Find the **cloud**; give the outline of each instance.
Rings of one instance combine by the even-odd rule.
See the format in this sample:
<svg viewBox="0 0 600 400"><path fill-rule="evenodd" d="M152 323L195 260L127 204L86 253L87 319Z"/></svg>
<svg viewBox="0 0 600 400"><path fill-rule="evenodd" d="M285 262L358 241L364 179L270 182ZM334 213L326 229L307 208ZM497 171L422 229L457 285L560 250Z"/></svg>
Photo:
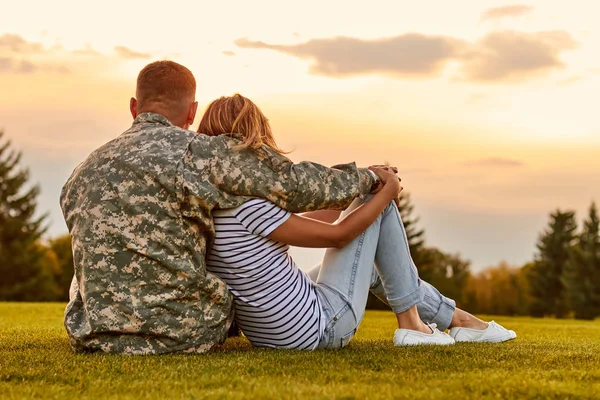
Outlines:
<svg viewBox="0 0 600 400"><path fill-rule="evenodd" d="M42 43L36 42L30 42L18 35L9 33L0 36L0 56L15 58L32 57L37 60L47 58L63 57L67 55L87 53L88 54L93 51L89 45L83 50L67 51L61 44L56 44L50 47L46 47ZM28 71L33 70L33 64L27 60L20 62L23 64L22 69ZM100 54L94 51L96 55ZM4 65L6 66L6 60Z"/></svg>
<svg viewBox="0 0 600 400"><path fill-rule="evenodd" d="M13 67L13 62L10 58L6 57L0 57L0 72L13 70L12 69Z"/></svg>
<svg viewBox="0 0 600 400"><path fill-rule="evenodd" d="M552 69L565 67L559 56L563 51L576 48L577 43L566 31L553 31L529 33L514 31L491 32L474 45L474 49L465 55L463 66L463 71L467 80L480 81L493 81L522 78Z"/></svg>
<svg viewBox="0 0 600 400"><path fill-rule="evenodd" d="M13 34L5 34L0 37L0 50L7 49L14 53L40 53L44 52L44 48L42 44L34 42L29 42L22 38L21 36Z"/></svg>
<svg viewBox="0 0 600 400"><path fill-rule="evenodd" d="M9 33L0 36L0 73L31 74L39 71L44 72L66 73L70 71L63 65L57 64L55 56L59 54L59 58L64 55L64 49L60 46L55 46L51 48L46 48L43 44L36 42L30 42L18 35Z"/></svg>
<svg viewBox="0 0 600 400"><path fill-rule="evenodd" d="M0 57L0 73L32 74L39 71L41 72L60 73L70 73L70 70L66 67L62 65L57 65L42 63L36 63L26 60L19 60L7 57Z"/></svg>
<svg viewBox="0 0 600 400"><path fill-rule="evenodd" d="M503 31L501 32L493 32L487 35L477 43L474 51L467 56L463 65L463 70L467 78L474 81L491 81L523 78L540 72L565 67L559 56L563 51L574 49L578 43L565 31L555 31L528 33L513 31Z"/></svg>
<svg viewBox="0 0 600 400"><path fill-rule="evenodd" d="M26 74L34 72L38 68L34 64L30 62L25 60L20 60L22 61L12 59L7 57L0 57L0 72L12 72L20 74Z"/></svg>
<svg viewBox="0 0 600 400"><path fill-rule="evenodd" d="M312 60L311 72L315 74L333 76L348 76L374 73L399 76L406 75L436 75L447 61L457 57L461 50L462 42L451 37L437 36L429 36L413 33L393 37L371 40L365 40L347 37L340 37L320 39L314 39L304 43L292 45L273 45L258 41L251 41L247 39L241 39L234 41L239 48L262 49L269 49L295 56L299 58Z"/></svg>
<svg viewBox="0 0 600 400"><path fill-rule="evenodd" d="M22 60L19 64L17 68L17 72L24 73L26 73L25 74L34 72L37 68L34 64L26 60Z"/></svg>
<svg viewBox="0 0 600 400"><path fill-rule="evenodd" d="M152 56L151 55L150 53L144 53L135 51L123 46L116 46L114 49L117 55L122 58L129 59L148 59Z"/></svg>
<svg viewBox="0 0 600 400"><path fill-rule="evenodd" d="M514 4L516 5L511 5L493 8L488 9L482 14L481 19L482 21L487 20L497 20L507 18L512 18L522 16L531 13L534 9L534 7L526 5L518 4Z"/></svg>
<svg viewBox="0 0 600 400"><path fill-rule="evenodd" d="M336 77L376 74L404 77L409 76L428 77L441 75L449 61L458 63L462 78L471 81L500 82L508 80L517 81L564 66L559 57L563 51L575 48L577 43L566 31L554 31L529 33L514 31L496 31L488 34L478 41L471 43L448 36L431 36L415 33L411 33L393 37L370 40L344 37L313 39L303 43L288 45L269 44L261 41L252 41L245 38L236 40L235 44L240 48L253 49L268 49L311 61L310 70L312 74Z"/></svg>
<svg viewBox="0 0 600 400"><path fill-rule="evenodd" d="M94 58L94 64L105 62L115 63L133 59L146 59L151 57L151 53L142 53L123 46L116 46L113 54L107 54L96 51L89 43L84 48L74 50L66 49L61 45L45 45L41 43L28 41L19 35L9 33L0 35L0 74L18 74L53 73L64 74L72 72L72 68L76 70L87 62L86 58Z"/></svg>
<svg viewBox="0 0 600 400"><path fill-rule="evenodd" d="M97 51L90 45L89 44L85 46L85 48L72 51L72 54L76 55L85 56L99 56L102 54Z"/></svg>
<svg viewBox="0 0 600 400"><path fill-rule="evenodd" d="M525 163L521 161L512 159L491 157L493 158L488 158L476 160L465 163L466 166L473 167L481 167L504 168L514 168L521 167L525 166Z"/></svg>
<svg viewBox="0 0 600 400"><path fill-rule="evenodd" d="M236 54L235 52L231 51L222 51L222 55L223 54L227 56L235 56Z"/></svg>

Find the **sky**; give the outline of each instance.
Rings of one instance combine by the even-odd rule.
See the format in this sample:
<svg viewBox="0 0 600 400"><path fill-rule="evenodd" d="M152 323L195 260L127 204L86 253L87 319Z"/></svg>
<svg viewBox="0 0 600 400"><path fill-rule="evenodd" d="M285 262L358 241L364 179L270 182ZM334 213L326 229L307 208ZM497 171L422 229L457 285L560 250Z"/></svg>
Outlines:
<svg viewBox="0 0 600 400"><path fill-rule="evenodd" d="M406 192L410 193L428 244L471 260L474 271L506 261L518 266L533 258L537 238L547 223L549 213L557 208L575 210L583 219L592 200L600 201L600 119L598 115L600 91L600 3L585 1L404 1L236 1L102 1L0 1L0 128L23 155L23 165L30 169L32 181L40 184L39 211L49 213L49 236L67 233L58 204L60 189L75 166L94 149L125 131L131 124L128 103L135 90L135 79L142 66L157 59L170 59L186 65L197 76L197 99L202 110L213 98L238 92L254 100L269 118L280 146L290 151L294 161L309 160L328 165L356 161L361 167L386 162L398 166ZM319 261L322 251L294 251L302 268Z"/></svg>

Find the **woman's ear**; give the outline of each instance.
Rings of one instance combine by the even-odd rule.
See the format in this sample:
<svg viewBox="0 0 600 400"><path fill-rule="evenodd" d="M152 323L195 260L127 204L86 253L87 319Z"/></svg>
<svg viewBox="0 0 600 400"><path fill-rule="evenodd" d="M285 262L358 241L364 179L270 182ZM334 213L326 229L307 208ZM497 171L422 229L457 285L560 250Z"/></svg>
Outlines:
<svg viewBox="0 0 600 400"><path fill-rule="evenodd" d="M130 100L130 111L133 118L133 119L137 118L137 100L133 97L131 97Z"/></svg>

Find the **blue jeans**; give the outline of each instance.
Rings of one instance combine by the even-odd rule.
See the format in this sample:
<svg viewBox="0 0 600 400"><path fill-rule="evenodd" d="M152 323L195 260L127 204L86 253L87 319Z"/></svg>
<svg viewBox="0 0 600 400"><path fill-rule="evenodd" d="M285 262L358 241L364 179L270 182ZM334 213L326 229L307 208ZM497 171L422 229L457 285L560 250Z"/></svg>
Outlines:
<svg viewBox="0 0 600 400"><path fill-rule="evenodd" d="M396 205L392 202L363 233L342 249L327 249L322 265L308 272L316 287L326 321L324 334L317 348L341 348L347 345L354 335L364 316L369 291L388 304L396 314L403 312L416 305L422 321L436 323L442 331L449 326L456 306L454 301L441 295L437 289L420 279L415 265L410 255L409 246L405 230ZM342 213L342 217L361 204L360 200L355 200L349 208Z"/></svg>

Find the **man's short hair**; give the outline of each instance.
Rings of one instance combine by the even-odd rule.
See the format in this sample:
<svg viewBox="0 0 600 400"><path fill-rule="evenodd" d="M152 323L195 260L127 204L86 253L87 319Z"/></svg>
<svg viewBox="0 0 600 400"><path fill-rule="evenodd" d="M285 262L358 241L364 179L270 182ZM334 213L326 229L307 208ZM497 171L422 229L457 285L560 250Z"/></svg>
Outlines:
<svg viewBox="0 0 600 400"><path fill-rule="evenodd" d="M144 67L140 72L137 79L136 96L138 104L138 110L142 110L153 105L158 105L162 108L174 111L179 111L195 100L196 82L192 72L187 68L175 62L166 60L153 62Z"/></svg>

